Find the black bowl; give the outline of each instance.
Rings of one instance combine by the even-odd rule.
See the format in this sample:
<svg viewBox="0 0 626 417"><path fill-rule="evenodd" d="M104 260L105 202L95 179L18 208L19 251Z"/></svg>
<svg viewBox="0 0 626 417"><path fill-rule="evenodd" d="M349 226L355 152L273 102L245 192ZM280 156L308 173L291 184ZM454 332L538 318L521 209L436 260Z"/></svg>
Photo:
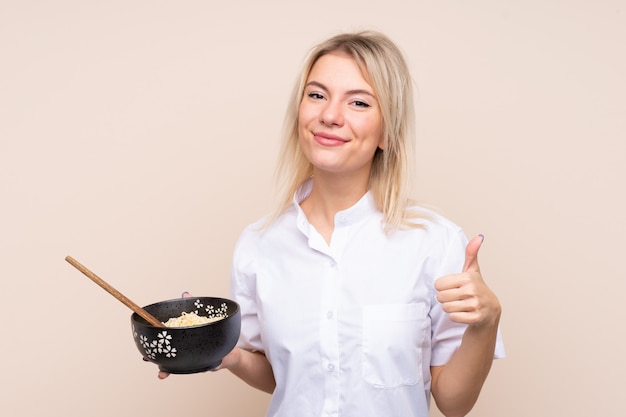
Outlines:
<svg viewBox="0 0 626 417"><path fill-rule="evenodd" d="M171 318L179 317L183 312L194 312L198 315L209 317L225 317L220 320L196 326L163 328L153 326L135 312L131 316L131 322L133 337L138 350L146 360L157 364L160 370L174 374L187 374L207 371L220 365L222 358L234 348L238 340L241 327L241 316L239 306L236 302L225 298L207 297L191 297L163 301L142 307L160 321L165 322Z"/></svg>

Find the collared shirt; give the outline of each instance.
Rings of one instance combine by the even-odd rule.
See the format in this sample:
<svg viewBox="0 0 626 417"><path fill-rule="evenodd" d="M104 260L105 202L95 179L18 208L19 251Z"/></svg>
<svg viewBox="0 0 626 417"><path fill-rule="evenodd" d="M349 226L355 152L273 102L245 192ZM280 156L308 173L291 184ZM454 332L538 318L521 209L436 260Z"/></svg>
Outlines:
<svg viewBox="0 0 626 417"><path fill-rule="evenodd" d="M423 227L386 234L383 229L383 217L369 192L352 207L336 214L334 231L329 245L308 221L299 204L310 192L312 185L309 180L296 194L293 206L266 229L261 229L260 223L248 226L241 235L235 248L231 281L231 297L241 305L242 327L239 347L264 352L272 366L276 384L267 415L273 417L427 417L430 399L430 365L444 365L460 344L466 326L451 322L435 298L434 281L441 276L462 271L467 240L461 229L443 217L431 212ZM500 339L496 351L496 357L504 354Z"/></svg>

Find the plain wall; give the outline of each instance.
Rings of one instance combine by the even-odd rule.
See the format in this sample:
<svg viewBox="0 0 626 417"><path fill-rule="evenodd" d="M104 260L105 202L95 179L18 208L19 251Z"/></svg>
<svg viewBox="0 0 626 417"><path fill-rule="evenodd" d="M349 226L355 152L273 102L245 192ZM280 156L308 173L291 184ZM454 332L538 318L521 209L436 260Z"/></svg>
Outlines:
<svg viewBox="0 0 626 417"><path fill-rule="evenodd" d="M276 1L0 1L0 268L2 317L0 415L7 416L217 415L261 417L270 397L250 388L226 371L158 380L156 366L142 361L130 335L130 311L63 260L70 254L140 305L178 296L185 289L197 295L227 296L232 246L244 226L269 211L279 132L291 87L306 52L314 43L340 31L367 28L385 31L405 52L416 82L420 197L463 227L468 235L482 233L487 237L479 255L483 274L503 303L502 329L509 357L496 361L472 417L626 416L622 391L626 387L624 295L626 291L625 231L626 129L626 11L625 1L489 1L354 1L320 0L313 2Z"/></svg>

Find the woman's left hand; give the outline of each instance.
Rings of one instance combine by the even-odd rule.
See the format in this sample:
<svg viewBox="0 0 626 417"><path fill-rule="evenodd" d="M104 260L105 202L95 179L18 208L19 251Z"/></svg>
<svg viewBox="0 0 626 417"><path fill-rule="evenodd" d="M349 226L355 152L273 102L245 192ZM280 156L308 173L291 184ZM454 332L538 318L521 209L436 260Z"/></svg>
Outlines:
<svg viewBox="0 0 626 417"><path fill-rule="evenodd" d="M501 312L501 306L497 297L486 285L481 274L477 257L480 247L484 239L481 234L471 239L466 248L465 261L463 272L444 276L435 281L435 288L438 292L437 299L442 305L443 310L448 313L451 320L460 323L467 324L471 326L498 325Z"/></svg>

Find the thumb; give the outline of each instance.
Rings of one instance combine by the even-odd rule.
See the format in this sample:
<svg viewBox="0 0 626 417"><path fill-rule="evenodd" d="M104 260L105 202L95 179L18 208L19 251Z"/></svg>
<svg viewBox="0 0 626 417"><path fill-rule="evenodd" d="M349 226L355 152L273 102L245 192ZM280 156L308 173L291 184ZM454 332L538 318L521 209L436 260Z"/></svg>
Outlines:
<svg viewBox="0 0 626 417"><path fill-rule="evenodd" d="M463 269L463 273L471 269L478 269L478 262L477 255L478 257L478 252L484 240L484 236L481 234L476 236L471 240L468 243L466 247L465 259L465 263Z"/></svg>

